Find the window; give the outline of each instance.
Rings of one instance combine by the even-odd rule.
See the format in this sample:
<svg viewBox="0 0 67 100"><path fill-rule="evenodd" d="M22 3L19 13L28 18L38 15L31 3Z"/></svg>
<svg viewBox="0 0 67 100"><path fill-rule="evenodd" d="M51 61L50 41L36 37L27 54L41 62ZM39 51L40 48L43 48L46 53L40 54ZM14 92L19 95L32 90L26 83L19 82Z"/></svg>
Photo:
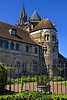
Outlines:
<svg viewBox="0 0 67 100"><path fill-rule="evenodd" d="M12 35L16 35L16 30L12 29Z"/></svg>
<svg viewBox="0 0 67 100"><path fill-rule="evenodd" d="M13 49L14 45L12 42L10 45L10 49Z"/></svg>
<svg viewBox="0 0 67 100"><path fill-rule="evenodd" d="M43 47L43 50L46 54L47 50L47 47Z"/></svg>
<svg viewBox="0 0 67 100"><path fill-rule="evenodd" d="M35 48L35 52L37 55L37 48Z"/></svg>
<svg viewBox="0 0 67 100"><path fill-rule="evenodd" d="M53 34L52 39L54 42L54 36Z"/></svg>
<svg viewBox="0 0 67 100"><path fill-rule="evenodd" d="M49 39L49 34L47 34L47 42Z"/></svg>
<svg viewBox="0 0 67 100"><path fill-rule="evenodd" d="M29 48L30 47L26 46L26 52L29 52Z"/></svg>
<svg viewBox="0 0 67 100"><path fill-rule="evenodd" d="M56 36L54 34L52 37L53 42L54 41L56 41Z"/></svg>
<svg viewBox="0 0 67 100"><path fill-rule="evenodd" d="M45 34L47 35L44 35L44 40L47 41L49 40L49 34Z"/></svg>
<svg viewBox="0 0 67 100"><path fill-rule="evenodd" d="M8 42L6 40L5 44L5 48L8 48Z"/></svg>
<svg viewBox="0 0 67 100"><path fill-rule="evenodd" d="M0 47L2 47L2 41L0 39Z"/></svg>
<svg viewBox="0 0 67 100"><path fill-rule="evenodd" d="M46 35L44 35L44 40L46 40Z"/></svg>
<svg viewBox="0 0 67 100"><path fill-rule="evenodd" d="M56 35L54 39L56 42Z"/></svg>
<svg viewBox="0 0 67 100"><path fill-rule="evenodd" d="M19 47L17 43L16 45L16 50L18 50L18 46Z"/></svg>

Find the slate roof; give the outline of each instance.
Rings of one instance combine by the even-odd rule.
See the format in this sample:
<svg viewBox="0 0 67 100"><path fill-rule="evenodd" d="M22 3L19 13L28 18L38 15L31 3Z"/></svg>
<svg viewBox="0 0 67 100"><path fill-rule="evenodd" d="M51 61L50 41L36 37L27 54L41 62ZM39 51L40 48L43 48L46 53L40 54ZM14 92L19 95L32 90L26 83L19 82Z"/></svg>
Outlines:
<svg viewBox="0 0 67 100"><path fill-rule="evenodd" d="M34 21L41 21L41 19L37 12L35 10L34 12L30 19Z"/></svg>
<svg viewBox="0 0 67 100"><path fill-rule="evenodd" d="M28 32L21 29L15 26L5 23L0 21L0 37L13 40L17 41L31 44L37 45L39 44L37 44L29 37L29 33ZM16 29L16 36L10 34L9 30L13 28Z"/></svg>
<svg viewBox="0 0 67 100"><path fill-rule="evenodd" d="M50 21L49 19L46 19L42 20L36 25L32 31L35 31L43 29L55 29L57 31Z"/></svg>

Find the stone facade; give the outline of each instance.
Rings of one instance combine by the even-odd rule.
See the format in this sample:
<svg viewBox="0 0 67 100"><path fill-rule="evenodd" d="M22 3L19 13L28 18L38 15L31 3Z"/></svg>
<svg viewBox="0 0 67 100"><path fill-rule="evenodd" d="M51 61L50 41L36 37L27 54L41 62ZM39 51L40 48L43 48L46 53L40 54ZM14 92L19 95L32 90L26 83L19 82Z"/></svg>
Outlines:
<svg viewBox="0 0 67 100"><path fill-rule="evenodd" d="M32 41L27 32L26 32L21 29L14 26L13 30L12 31L15 29L16 29L17 33L16 31L16 35L13 35L11 32L11 35L9 31L13 26L2 22L0 22L1 27L0 27L0 32L1 30L0 35L0 62L1 62L10 67L14 67L19 68L20 73L21 73L23 69L23 74L26 74L24 73L29 74L27 73L32 74L36 74L36 68L36 64L39 63L39 45ZM3 27L7 28L6 29L4 30L1 29ZM34 65L35 63L35 69L34 69L35 71L33 71ZM17 72L17 70L15 74L19 74ZM7 32L7 33L4 31L6 30ZM7 45L6 47L6 43L7 41ZM12 45L13 47L13 48L11 47ZM15 46L17 45L18 47ZM23 35L24 33L24 37ZM8 34L8 38L7 36Z"/></svg>
<svg viewBox="0 0 67 100"><path fill-rule="evenodd" d="M49 68L49 74L52 75L58 75L56 67L57 69L59 65L59 63L62 63L62 67L64 62L67 66L67 62L66 58L59 54L58 45L57 30L55 28L55 22L54 25L51 23L49 19L47 19L41 20L40 16L38 15L36 11L33 14L27 21L27 16L25 12L24 5L22 11L20 15L20 20L19 24L17 21L17 27L12 25L7 24L2 22L0 22L0 62L1 62L10 67L12 67L19 68L20 72L21 75L23 69L23 74L27 73L32 74L41 74L39 73L46 74L44 73L48 71ZM6 42L8 43L7 47L4 46L6 46ZM16 76L18 73L18 71L16 71ZM13 47L10 46L12 45Z"/></svg>
<svg viewBox="0 0 67 100"><path fill-rule="evenodd" d="M53 29L43 29L41 30L36 31L29 33L31 34L31 38L35 41L40 45L42 46L42 51L44 58L46 66L48 67L49 64L50 71L51 69L50 74L53 75L56 71L56 67L58 66L58 41L56 31ZM53 35L54 36L56 37L54 41ZM53 68L55 71L55 72L53 72Z"/></svg>

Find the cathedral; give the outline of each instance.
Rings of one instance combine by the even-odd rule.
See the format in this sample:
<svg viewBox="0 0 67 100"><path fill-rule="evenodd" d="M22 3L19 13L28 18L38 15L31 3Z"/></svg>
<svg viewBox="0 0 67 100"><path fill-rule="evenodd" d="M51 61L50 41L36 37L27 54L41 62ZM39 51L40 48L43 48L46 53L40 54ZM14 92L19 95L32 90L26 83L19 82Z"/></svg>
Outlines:
<svg viewBox="0 0 67 100"><path fill-rule="evenodd" d="M44 16L43 19L43 21L35 10L31 17L28 17L28 21L27 19L27 15L25 11L24 4L23 7L22 11L20 15L19 21L17 23L17 27L19 27L24 30L28 31L31 38L34 42L35 42L41 47L40 52L40 60L45 63L47 68L49 67L47 66L49 66L51 70L50 73L50 74L54 74L56 72L57 74L57 70L55 70L59 67L60 63L62 68L63 67L65 62L65 67L67 63L67 59L59 53L58 42L57 31L55 27L56 26L55 21L54 21L53 25L48 18L46 20Z"/></svg>
<svg viewBox="0 0 67 100"><path fill-rule="evenodd" d="M42 73L45 73L45 70L46 72L48 68L49 70L50 75L57 75L57 69L61 63L61 67L63 67L65 62L65 67L67 64L67 59L59 53L58 42L57 31L55 27L55 22L52 24L48 18L46 20L44 16L42 20L41 18L37 12L35 10L31 17L28 17L28 21L27 19L27 15L25 11L24 5L23 3L23 8L21 14L20 12L19 20L17 20L17 22L16 26L5 23L0 21L0 62L1 62L8 66L18 68L20 69L20 73L21 75L23 70L23 74L27 73L34 74L40 74L41 70L41 67L43 67ZM16 74L17 76L17 72L16 70Z"/></svg>

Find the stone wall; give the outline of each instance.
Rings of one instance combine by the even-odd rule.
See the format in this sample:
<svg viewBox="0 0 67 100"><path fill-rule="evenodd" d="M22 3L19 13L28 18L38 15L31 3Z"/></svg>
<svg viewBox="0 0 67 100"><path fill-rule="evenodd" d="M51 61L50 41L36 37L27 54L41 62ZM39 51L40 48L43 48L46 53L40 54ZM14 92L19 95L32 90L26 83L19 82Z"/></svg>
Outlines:
<svg viewBox="0 0 67 100"><path fill-rule="evenodd" d="M18 68L18 66L20 70L20 74L22 70L20 69L25 68L25 70L29 73L33 74L33 62L39 62L39 46L31 44L24 43L16 41L4 39L5 38L0 38L1 41L2 39L2 47L0 47L0 62L1 62L10 67L14 67ZM10 45L11 41L14 45L14 46L13 50L10 49ZM8 47L6 50L4 43L5 45L5 41L8 41ZM26 52L26 48L27 44L29 46L29 50L30 51ZM19 46L18 50L16 50L16 44L20 45ZM37 53L35 53L35 48L37 48ZM17 72L16 73L17 75Z"/></svg>

